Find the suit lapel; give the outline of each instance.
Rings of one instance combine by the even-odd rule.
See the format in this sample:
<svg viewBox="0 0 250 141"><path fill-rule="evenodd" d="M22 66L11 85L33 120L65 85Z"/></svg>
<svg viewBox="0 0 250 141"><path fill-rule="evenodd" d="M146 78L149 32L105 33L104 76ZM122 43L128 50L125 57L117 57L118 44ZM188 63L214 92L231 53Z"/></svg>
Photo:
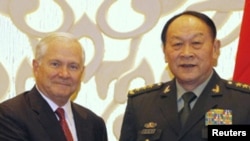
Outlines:
<svg viewBox="0 0 250 141"><path fill-rule="evenodd" d="M33 109L34 114L37 118L38 122L40 122L42 127L44 130L44 132L48 132L47 133L50 138L50 140L55 140L66 141L64 134L56 117L54 113L46 101L44 100L35 87L31 90L31 91L29 95L29 100L32 111Z"/></svg>
<svg viewBox="0 0 250 141"><path fill-rule="evenodd" d="M177 100L176 87L174 81L171 81L171 82L165 85L164 88L163 92L159 95L161 95L161 101L159 102L159 106L162 112L162 113L170 127L174 129L173 130L178 136L180 128L180 123L178 119L177 105L176 100Z"/></svg>
<svg viewBox="0 0 250 141"><path fill-rule="evenodd" d="M80 113L80 110L77 105L72 103L72 109L74 117L74 118L76 129L78 140L79 141L87 141L85 140L89 139L90 131L91 133L88 122L86 119L87 117L86 112L82 112L82 110Z"/></svg>

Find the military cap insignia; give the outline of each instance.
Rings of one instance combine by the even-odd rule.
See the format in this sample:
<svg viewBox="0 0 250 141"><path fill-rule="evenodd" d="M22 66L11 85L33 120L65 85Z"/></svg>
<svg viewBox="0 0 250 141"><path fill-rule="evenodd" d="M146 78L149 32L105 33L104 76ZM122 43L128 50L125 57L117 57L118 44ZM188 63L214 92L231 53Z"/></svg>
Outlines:
<svg viewBox="0 0 250 141"><path fill-rule="evenodd" d="M250 93L250 85L243 83L238 82L228 81L227 83L227 87L233 89L243 91L245 92Z"/></svg>
<svg viewBox="0 0 250 141"><path fill-rule="evenodd" d="M128 96L133 96L144 93L150 91L155 90L161 87L162 85L162 83L158 83L156 84L147 85L145 86L140 88L136 88L132 90L129 91Z"/></svg>

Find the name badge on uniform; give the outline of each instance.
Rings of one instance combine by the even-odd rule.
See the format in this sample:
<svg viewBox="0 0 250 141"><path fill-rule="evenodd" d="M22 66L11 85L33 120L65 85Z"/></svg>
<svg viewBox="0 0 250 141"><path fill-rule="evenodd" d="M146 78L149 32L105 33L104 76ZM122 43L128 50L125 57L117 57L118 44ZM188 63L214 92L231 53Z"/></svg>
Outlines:
<svg viewBox="0 0 250 141"><path fill-rule="evenodd" d="M232 110L228 109L211 109L206 113L205 118L205 123L206 127L208 125L231 125L232 123Z"/></svg>

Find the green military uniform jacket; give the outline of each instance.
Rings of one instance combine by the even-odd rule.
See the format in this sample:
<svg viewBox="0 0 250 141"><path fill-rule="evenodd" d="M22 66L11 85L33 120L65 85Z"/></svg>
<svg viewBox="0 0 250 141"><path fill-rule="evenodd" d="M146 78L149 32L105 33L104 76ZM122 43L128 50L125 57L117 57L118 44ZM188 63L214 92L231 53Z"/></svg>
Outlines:
<svg viewBox="0 0 250 141"><path fill-rule="evenodd" d="M223 114L228 116L228 119L224 119L226 124L250 124L250 89L249 85L228 81L221 79L215 71L213 75L204 89L193 108L192 112L187 121L184 128L182 128L178 117L177 102L177 96L175 79L165 83L156 84L133 90L129 92L127 104L121 130L120 141L203 141L207 140L207 128L206 123L208 118L207 114L210 109L215 109L223 111ZM213 117L209 117L211 121L216 120ZM228 114L224 111L232 111Z"/></svg>

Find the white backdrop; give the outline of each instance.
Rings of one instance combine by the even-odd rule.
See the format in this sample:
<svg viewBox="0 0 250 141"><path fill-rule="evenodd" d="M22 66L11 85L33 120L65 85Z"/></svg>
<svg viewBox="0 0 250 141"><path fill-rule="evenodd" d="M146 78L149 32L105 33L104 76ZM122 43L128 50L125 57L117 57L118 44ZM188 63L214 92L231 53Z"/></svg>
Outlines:
<svg viewBox="0 0 250 141"><path fill-rule="evenodd" d="M33 87L34 81L31 69L31 64L33 57L33 50L39 39L49 32L58 31L66 31L72 33L78 37L86 51L87 63L86 76L82 84L82 88L75 100L75 102L89 108L104 118L108 129L108 136L110 141L114 141L118 140L121 123L126 104L128 90L137 87L162 81L166 81L171 79L171 75L167 73L161 46L160 37L162 28L167 20L174 15L185 10L196 10L209 15L216 23L218 30L218 38L222 41L221 53L216 70L224 79L231 79L233 74L238 43L238 39L243 12L244 0L136 0L35 0L0 0L0 76L1 80L0 89L0 102L13 97L20 93Z"/></svg>

